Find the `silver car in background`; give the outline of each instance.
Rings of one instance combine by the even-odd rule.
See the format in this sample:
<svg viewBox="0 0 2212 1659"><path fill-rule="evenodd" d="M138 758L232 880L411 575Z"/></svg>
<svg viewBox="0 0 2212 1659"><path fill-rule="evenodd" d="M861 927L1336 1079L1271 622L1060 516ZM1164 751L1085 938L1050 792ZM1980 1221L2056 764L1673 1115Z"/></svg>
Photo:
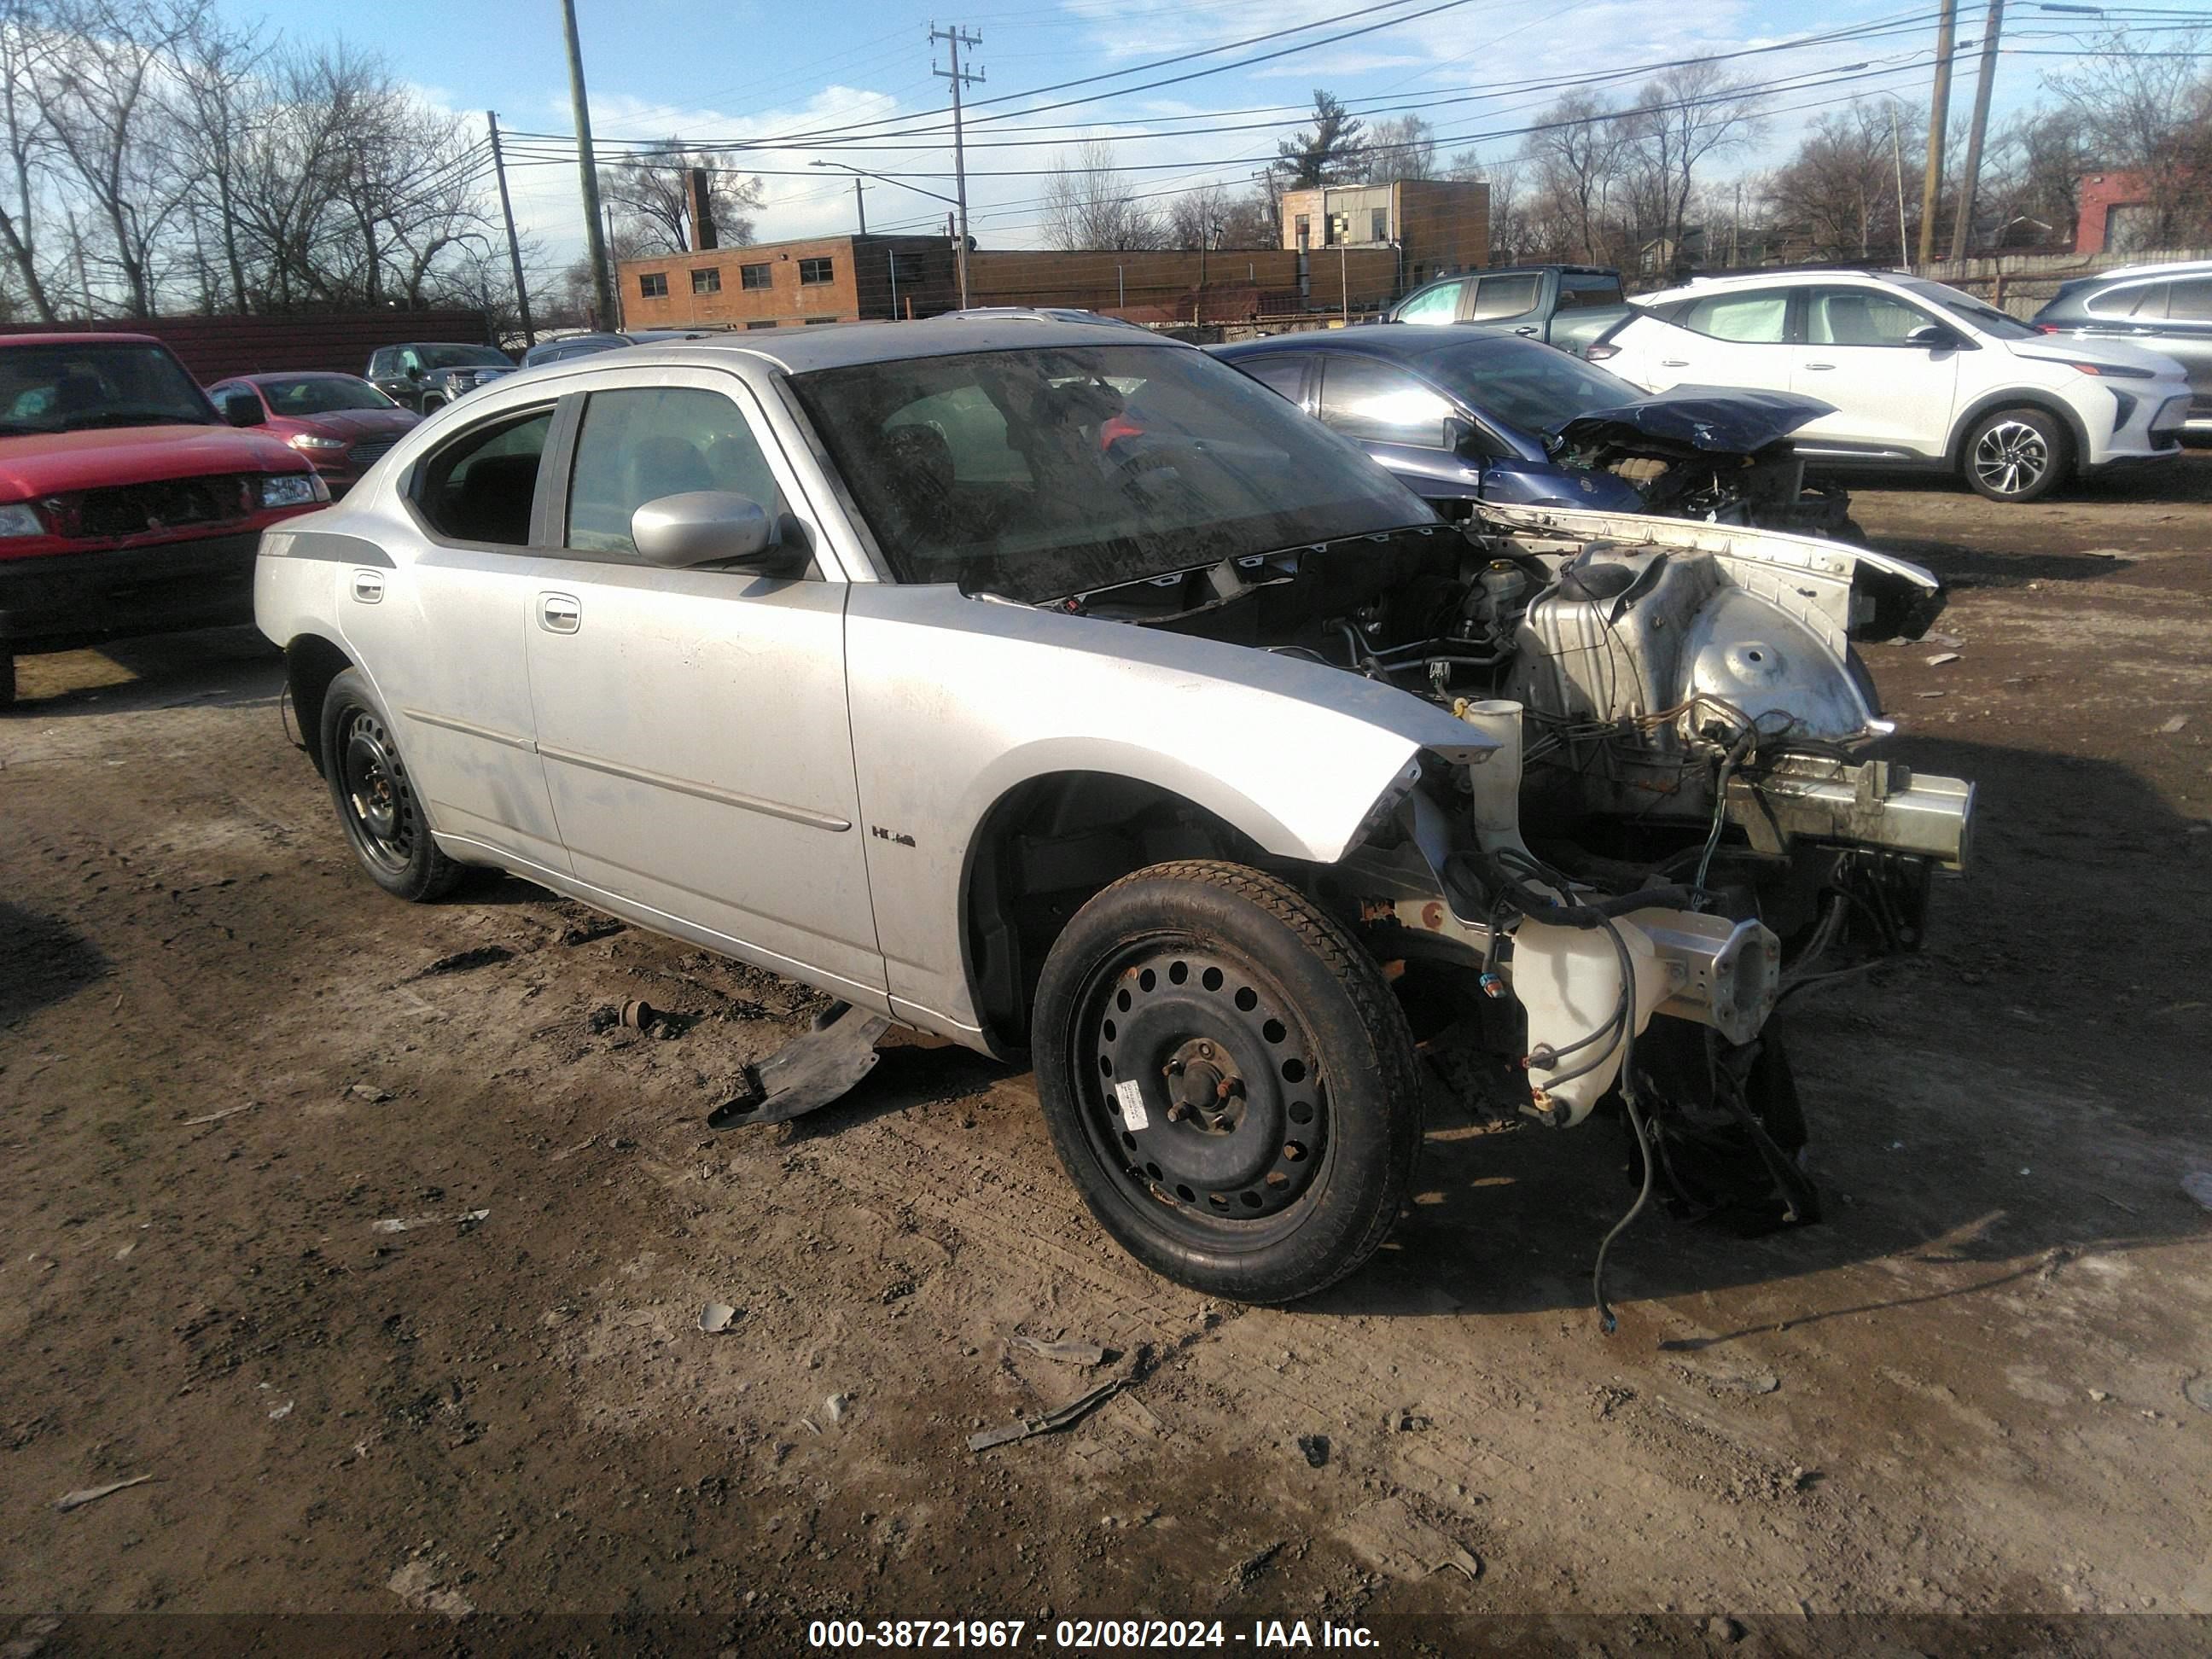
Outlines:
<svg viewBox="0 0 2212 1659"><path fill-rule="evenodd" d="M1556 1127L1618 1115L1678 1199L1811 1218L1795 1087L1764 1022L1786 974L1826 951L1911 944L1930 872L1963 861L1970 790L1854 754L1883 731L1850 638L1923 627L1941 599L1925 572L1835 544L1753 531L1518 508L1450 527L1354 447L1204 353L1116 328L1024 316L793 331L775 339L647 346L506 378L424 423L337 507L264 538L256 589L259 627L283 647L308 746L362 868L402 898L437 897L471 865L502 868L665 933L799 979L866 1013L1034 1066L1056 1147L1099 1223L1154 1269L1208 1292L1266 1303L1306 1295L1355 1268L1381 1243L1409 1194L1432 1063L1460 1089Z"/></svg>

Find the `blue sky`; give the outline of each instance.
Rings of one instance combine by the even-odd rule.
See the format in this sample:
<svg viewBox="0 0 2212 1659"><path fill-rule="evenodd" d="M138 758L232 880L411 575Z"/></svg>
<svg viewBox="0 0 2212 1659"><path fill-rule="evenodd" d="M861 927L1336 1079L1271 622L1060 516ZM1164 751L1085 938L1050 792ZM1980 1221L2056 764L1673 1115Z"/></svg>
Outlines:
<svg viewBox="0 0 2212 1659"><path fill-rule="evenodd" d="M1113 89L1114 82L1034 99L1010 95L1352 11L1358 0L1289 0L1262 9L1243 0L1051 0L1016 10L996 0L947 15L898 1L704 6L667 0L580 0L580 27L599 137L767 139L860 121L920 117L942 106L945 82L931 77L930 23L956 21L984 38L973 60L987 75L969 160L974 232L985 246L1036 246L1043 179L1016 173L1050 167L1061 149L1091 135L1115 139L1116 161L1149 191L1213 180L1240 182L1297 121L1274 106L1304 104L1318 84L1350 100L1462 100L1423 111L1453 149L1508 155L1519 140L1478 137L1520 124L1558 94L1530 81L1618 71L1707 51L1726 51L1891 20L1904 32L1749 58L1729 67L1766 81L1866 65L1858 84L1778 93L1761 149L1715 170L1779 158L1825 103L1881 87L1924 100L1933 47L1932 5L1904 0L1847 0L1817 7L1688 0L1662 7L1632 0L1468 0L1385 30L1193 81L1030 116L1025 107ZM456 111L499 110L503 126L548 133L569 129L568 100L557 1L392 0L356 9L301 0L223 0L228 13L306 42L344 39L383 54L399 75ZM851 178L807 168L813 158L830 155L950 195L951 150L933 137L914 150L831 149L795 142L751 157L768 176L762 240L852 229ZM519 217L556 261L581 246L574 165L519 167L514 175ZM922 230L944 208L888 182L868 185L870 228ZM1379 20L1365 17L1147 75L1129 83L1227 63ZM2000 67L1999 112L2029 99L2048 60L2018 58ZM1158 137L1223 110L1255 111L1237 121L1282 123L1278 129ZM2013 27L2022 33L2073 26L2016 4ZM1972 99L1972 64L1960 65L1956 106ZM1980 7L1961 5L1961 33L1977 33Z"/></svg>

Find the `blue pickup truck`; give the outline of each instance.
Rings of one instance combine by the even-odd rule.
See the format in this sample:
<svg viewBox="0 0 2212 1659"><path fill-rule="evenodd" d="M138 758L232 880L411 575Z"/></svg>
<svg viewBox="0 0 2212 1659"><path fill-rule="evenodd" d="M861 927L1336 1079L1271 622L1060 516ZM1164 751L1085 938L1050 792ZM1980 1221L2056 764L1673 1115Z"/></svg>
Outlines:
<svg viewBox="0 0 2212 1659"><path fill-rule="evenodd" d="M1389 313L1388 322L1432 325L1466 324L1540 340L1577 355L1628 311L1619 272L1612 269L1565 264L1540 264L1467 271L1433 280L1406 295Z"/></svg>

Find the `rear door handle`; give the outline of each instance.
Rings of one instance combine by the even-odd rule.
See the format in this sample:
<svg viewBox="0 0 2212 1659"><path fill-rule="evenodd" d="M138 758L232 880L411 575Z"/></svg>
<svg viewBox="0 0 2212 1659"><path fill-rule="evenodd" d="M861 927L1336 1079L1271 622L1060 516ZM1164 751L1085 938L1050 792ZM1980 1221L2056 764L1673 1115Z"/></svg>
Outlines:
<svg viewBox="0 0 2212 1659"><path fill-rule="evenodd" d="M1521 325L1514 329L1514 334L1525 337L1533 337L1538 334L1539 331L1534 325Z"/></svg>
<svg viewBox="0 0 2212 1659"><path fill-rule="evenodd" d="M1829 371L1836 368L1834 364L1827 362L1807 362L1803 366L1808 371Z"/></svg>
<svg viewBox="0 0 2212 1659"><path fill-rule="evenodd" d="M580 607L579 600L574 596L558 592L545 592L539 595L538 618L540 626L547 631L560 634L574 634L579 630L580 624Z"/></svg>
<svg viewBox="0 0 2212 1659"><path fill-rule="evenodd" d="M353 598L358 602L368 604L380 603L384 595L384 581L381 574L372 569L357 569L352 574L351 588Z"/></svg>
<svg viewBox="0 0 2212 1659"><path fill-rule="evenodd" d="M1689 366L1687 360L1661 360L1661 366L1669 368L1681 368Z"/></svg>

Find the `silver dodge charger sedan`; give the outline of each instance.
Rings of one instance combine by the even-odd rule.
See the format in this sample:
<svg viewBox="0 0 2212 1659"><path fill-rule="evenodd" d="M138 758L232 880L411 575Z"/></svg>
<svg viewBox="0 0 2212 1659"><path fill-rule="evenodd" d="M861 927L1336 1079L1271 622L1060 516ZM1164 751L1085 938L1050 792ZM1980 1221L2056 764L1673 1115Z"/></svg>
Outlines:
<svg viewBox="0 0 2212 1659"><path fill-rule="evenodd" d="M1861 754L1886 732L1850 641L1924 629L1942 597L1926 572L1864 550L1762 531L1516 507L1449 526L1356 447L1203 352L1120 327L1017 316L841 327L629 348L501 380L422 424L337 506L264 536L256 582L258 626L283 648L305 741L363 870L403 899L435 899L471 866L505 869L635 922L820 988L869 1038L894 1024L1034 1066L1056 1148L1100 1224L1152 1268L1205 1291L1259 1303L1302 1297L1353 1270L1384 1240L1410 1190L1427 1098L1446 1094L1552 1127L1618 1122L1648 1198L1771 1225L1814 1218L1802 1111L1768 1011L1818 964L1917 943L1930 875L1964 863L1971 788Z"/></svg>

